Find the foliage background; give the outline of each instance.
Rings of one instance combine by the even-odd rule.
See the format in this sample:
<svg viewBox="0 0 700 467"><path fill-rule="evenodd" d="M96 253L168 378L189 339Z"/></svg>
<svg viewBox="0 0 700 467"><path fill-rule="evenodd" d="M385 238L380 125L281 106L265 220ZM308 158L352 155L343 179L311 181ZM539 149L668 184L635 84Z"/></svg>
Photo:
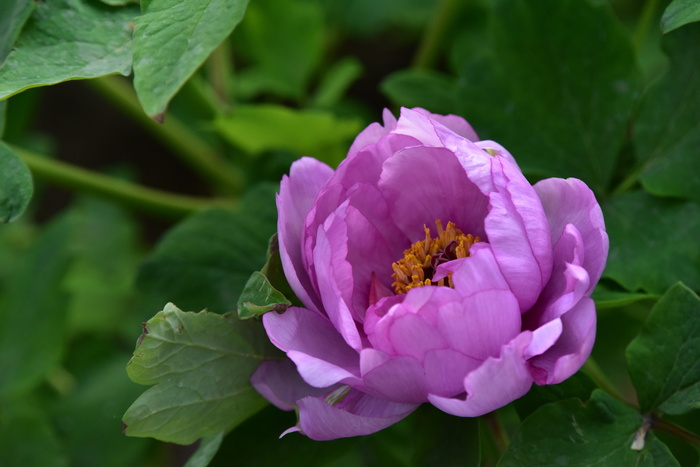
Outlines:
<svg viewBox="0 0 700 467"><path fill-rule="evenodd" d="M184 310L233 311L248 276L263 266L269 238L275 231L274 191L294 159L307 154L336 166L354 137L368 123L379 119L383 107L415 106L466 117L483 139L493 139L508 148L532 183L548 176L580 177L594 189L603 207L612 245L608 266L595 295L599 313L598 336L592 359L576 377L556 387L535 388L527 397L479 420L450 417L426 406L398 425L368 437L317 443L296 435L276 439L295 419L253 398L245 405L258 414L220 421L227 428L206 438L191 465L204 465L222 442L210 465L404 465L523 465L524 458L546 464L571 452L581 465L605 459L602 464L697 465L698 453L692 446L700 427L697 417L700 355L698 291L700 287L700 87L700 33L697 2L646 0L441 0L261 0L216 2L153 0L137 2L108 0L9 1L0 6L0 147L0 218L14 221L0 229L0 465L183 465L196 448L121 435L121 417L146 388L129 380L125 370L144 322L171 301ZM639 427L652 426L644 451L628 449ZM168 426L197 438L203 433L181 420ZM135 434L170 439L164 431L148 432L130 425ZM574 414L582 427L574 431L567 419ZM202 377L184 374L186 384ZM157 381L130 373L150 385Z"/></svg>

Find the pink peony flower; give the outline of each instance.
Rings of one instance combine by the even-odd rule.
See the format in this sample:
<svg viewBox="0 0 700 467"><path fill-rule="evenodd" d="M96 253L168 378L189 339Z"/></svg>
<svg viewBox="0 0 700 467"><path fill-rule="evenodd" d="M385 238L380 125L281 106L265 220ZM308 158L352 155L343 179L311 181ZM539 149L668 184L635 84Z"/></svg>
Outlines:
<svg viewBox="0 0 700 467"><path fill-rule="evenodd" d="M298 410L299 424L289 429L319 440L369 434L401 420L425 401L452 415L472 417L488 413L524 395L533 384L557 384L575 373L589 356L595 337L596 309L590 295L603 270L609 250L601 208L590 189L580 180L551 178L530 186L510 153L493 141L480 141L470 125L460 117L434 115L422 109L402 109L398 122L390 112L384 111L384 127L375 122L359 134L337 171L309 157L294 162L289 177L284 177L277 200L280 251L286 277L304 307L292 307L282 314L268 313L262 318L269 338L290 360L264 362L250 380L258 391L277 407Z"/></svg>

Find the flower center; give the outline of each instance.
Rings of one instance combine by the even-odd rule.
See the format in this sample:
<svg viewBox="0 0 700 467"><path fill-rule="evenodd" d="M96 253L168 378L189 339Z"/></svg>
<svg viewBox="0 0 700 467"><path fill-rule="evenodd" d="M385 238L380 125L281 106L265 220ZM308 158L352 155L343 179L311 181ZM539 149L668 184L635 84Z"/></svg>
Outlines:
<svg viewBox="0 0 700 467"><path fill-rule="evenodd" d="M404 251L404 257L398 261L392 264L394 281L393 286L396 294L402 294L415 287L431 285L454 287L451 280L451 274L433 283L432 278L438 266L449 261L470 256L469 249L475 243L481 241L479 237L475 237L470 234L466 235L456 227L453 222L448 222L447 228L443 228L441 220L435 220L438 236L431 237L430 229L424 225L425 239L412 244L410 248Z"/></svg>

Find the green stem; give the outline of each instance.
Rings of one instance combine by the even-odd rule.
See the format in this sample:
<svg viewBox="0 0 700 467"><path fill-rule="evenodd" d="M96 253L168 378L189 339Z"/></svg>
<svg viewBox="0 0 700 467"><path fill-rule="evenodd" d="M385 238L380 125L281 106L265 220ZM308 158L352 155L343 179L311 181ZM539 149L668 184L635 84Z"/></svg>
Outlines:
<svg viewBox="0 0 700 467"><path fill-rule="evenodd" d="M133 90L125 79L114 76L109 76L87 81L93 88L140 124L191 167L203 176L212 181L229 193L241 193L245 180L243 173L231 166L213 149L173 115L168 115L163 123L159 123L147 116L143 111Z"/></svg>
<svg viewBox="0 0 700 467"><path fill-rule="evenodd" d="M629 405L629 403L609 380L592 357L589 357L583 366L582 371L588 376L602 389L609 394L621 401Z"/></svg>
<svg viewBox="0 0 700 467"><path fill-rule="evenodd" d="M225 110L229 108L231 101L228 86L231 74L232 67L230 61L231 54L228 40L226 40L214 50L207 63L209 74L209 80L214 91L219 101L219 103Z"/></svg>
<svg viewBox="0 0 700 467"><path fill-rule="evenodd" d="M687 430L686 429L666 420L659 418L655 415L651 414L651 427L675 436L689 443L700 446L700 436Z"/></svg>
<svg viewBox="0 0 700 467"><path fill-rule="evenodd" d="M448 31L451 22L455 16L455 12L460 3L459 0L442 0L436 11L423 36L417 52L414 58L412 68L424 69L431 68L435 63L443 38Z"/></svg>
<svg viewBox="0 0 700 467"><path fill-rule="evenodd" d="M646 168L642 164L636 168L637 169L632 170L618 186L614 189L612 193L612 197L620 196L621 195L628 191L638 182L639 178Z"/></svg>
<svg viewBox="0 0 700 467"><path fill-rule="evenodd" d="M144 211L164 217L178 219L200 210L215 207L232 207L235 203L233 199L205 199L169 193L144 187L124 180L114 178L77 167L63 162L50 159L30 152L19 147L13 146L13 150L22 158L35 176L45 179L63 187L104 197L116 202Z"/></svg>

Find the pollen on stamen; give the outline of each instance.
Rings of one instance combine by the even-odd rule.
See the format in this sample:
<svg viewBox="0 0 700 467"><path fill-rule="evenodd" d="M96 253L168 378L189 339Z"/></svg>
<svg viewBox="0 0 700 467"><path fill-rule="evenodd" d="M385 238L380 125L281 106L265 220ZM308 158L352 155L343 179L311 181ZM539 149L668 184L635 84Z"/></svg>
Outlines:
<svg viewBox="0 0 700 467"><path fill-rule="evenodd" d="M394 281L392 285L396 294L402 294L415 287L430 285L454 287L450 275L435 282L432 279L435 271L439 265L449 261L470 256L469 249L475 243L481 241L479 237L475 237L470 234L465 234L452 222L448 222L447 227L443 227L441 220L435 220L438 237L432 237L429 228L424 225L425 239L413 243L410 248L404 251L404 257L392 265Z"/></svg>

